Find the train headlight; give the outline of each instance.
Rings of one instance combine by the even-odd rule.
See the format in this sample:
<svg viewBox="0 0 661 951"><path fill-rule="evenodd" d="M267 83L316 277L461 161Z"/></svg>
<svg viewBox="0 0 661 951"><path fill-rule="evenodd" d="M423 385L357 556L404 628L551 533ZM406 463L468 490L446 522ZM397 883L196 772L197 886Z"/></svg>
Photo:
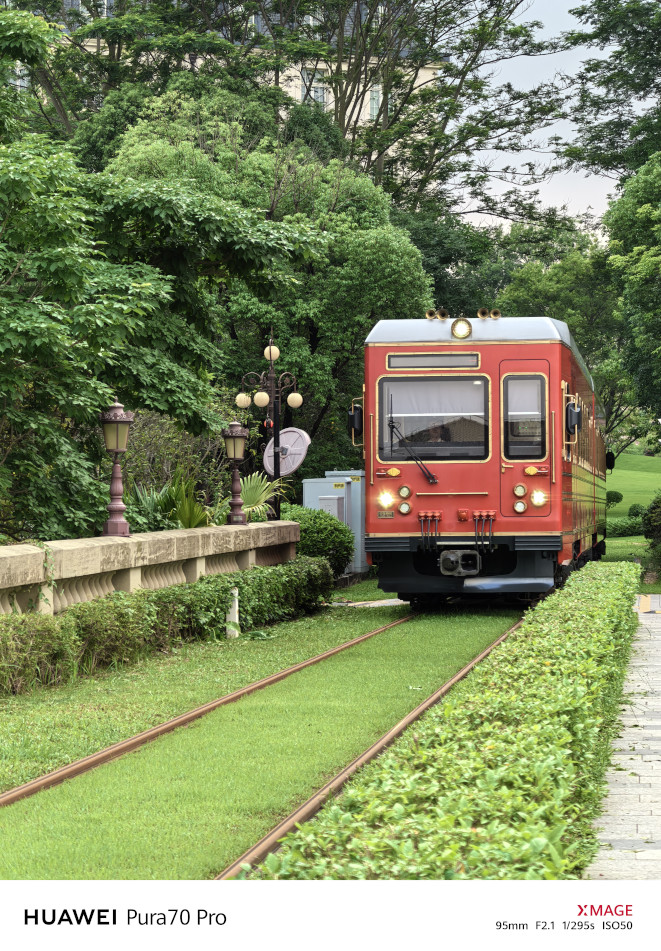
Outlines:
<svg viewBox="0 0 661 951"><path fill-rule="evenodd" d="M398 491L401 498L406 499L411 496L411 489L407 486L401 486Z"/></svg>
<svg viewBox="0 0 661 951"><path fill-rule="evenodd" d="M411 513L411 507L410 503L405 501L400 504L398 508L400 513L404 515Z"/></svg>
<svg viewBox="0 0 661 951"><path fill-rule="evenodd" d="M527 492L527 488L525 484L516 484L513 489L514 494L519 498L521 498L525 496Z"/></svg>
<svg viewBox="0 0 661 951"><path fill-rule="evenodd" d="M378 497L378 501L382 508L387 509L392 505L395 500L394 496L391 493L386 491L381 493Z"/></svg>
<svg viewBox="0 0 661 951"><path fill-rule="evenodd" d="M451 327L452 336L458 339L464 339L470 336L472 330L472 326L466 318L458 318L453 323Z"/></svg>
<svg viewBox="0 0 661 951"><path fill-rule="evenodd" d="M527 503L523 500L519 500L514 503L514 509L519 515L526 511L527 507Z"/></svg>
<svg viewBox="0 0 661 951"><path fill-rule="evenodd" d="M539 507L543 506L547 501L547 495L544 491L540 490L535 490L531 493L530 500L534 506Z"/></svg>

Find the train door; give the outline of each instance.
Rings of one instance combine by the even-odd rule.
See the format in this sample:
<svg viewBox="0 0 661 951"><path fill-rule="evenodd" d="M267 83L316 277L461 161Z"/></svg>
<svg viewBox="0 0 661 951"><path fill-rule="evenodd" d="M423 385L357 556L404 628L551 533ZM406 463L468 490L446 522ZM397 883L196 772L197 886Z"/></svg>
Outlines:
<svg viewBox="0 0 661 951"><path fill-rule="evenodd" d="M508 518L515 517L519 514L542 516L550 514L549 483L550 436L549 429L549 361L541 359L511 359L500 362L500 501L501 515Z"/></svg>

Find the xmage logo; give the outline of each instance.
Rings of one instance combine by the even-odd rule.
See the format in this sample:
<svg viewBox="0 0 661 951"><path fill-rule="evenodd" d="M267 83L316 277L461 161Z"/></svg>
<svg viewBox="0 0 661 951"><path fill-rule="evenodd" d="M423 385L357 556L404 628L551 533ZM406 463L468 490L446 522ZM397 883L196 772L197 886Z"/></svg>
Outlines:
<svg viewBox="0 0 661 951"><path fill-rule="evenodd" d="M619 904L613 905L582 905L578 904L578 916L601 917L609 916L618 917L631 917L633 913L632 909L633 905L623 905Z"/></svg>

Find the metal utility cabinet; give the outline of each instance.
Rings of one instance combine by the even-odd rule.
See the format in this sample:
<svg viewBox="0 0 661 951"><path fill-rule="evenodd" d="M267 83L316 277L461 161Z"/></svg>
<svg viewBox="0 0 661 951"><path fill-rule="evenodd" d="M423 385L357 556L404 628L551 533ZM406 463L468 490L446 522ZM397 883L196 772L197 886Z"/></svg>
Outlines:
<svg viewBox="0 0 661 951"><path fill-rule="evenodd" d="M365 491L364 470L348 470L346 471L326 471L325 478L309 479L303 480L303 505L309 508L327 511L334 515L350 527L354 536L354 555L348 570L354 573L365 573L369 567L366 560L365 551L364 521L365 511Z"/></svg>

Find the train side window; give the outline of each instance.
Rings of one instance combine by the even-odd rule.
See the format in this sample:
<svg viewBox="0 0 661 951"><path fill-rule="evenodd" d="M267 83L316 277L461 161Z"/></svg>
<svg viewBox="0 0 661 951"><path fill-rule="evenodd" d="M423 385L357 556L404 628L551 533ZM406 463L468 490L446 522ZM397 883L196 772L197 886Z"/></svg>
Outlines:
<svg viewBox="0 0 661 951"><path fill-rule="evenodd" d="M546 455L546 404L545 381L541 375L512 375L504 377L503 386L504 441L503 452L505 458L516 460L543 459Z"/></svg>

